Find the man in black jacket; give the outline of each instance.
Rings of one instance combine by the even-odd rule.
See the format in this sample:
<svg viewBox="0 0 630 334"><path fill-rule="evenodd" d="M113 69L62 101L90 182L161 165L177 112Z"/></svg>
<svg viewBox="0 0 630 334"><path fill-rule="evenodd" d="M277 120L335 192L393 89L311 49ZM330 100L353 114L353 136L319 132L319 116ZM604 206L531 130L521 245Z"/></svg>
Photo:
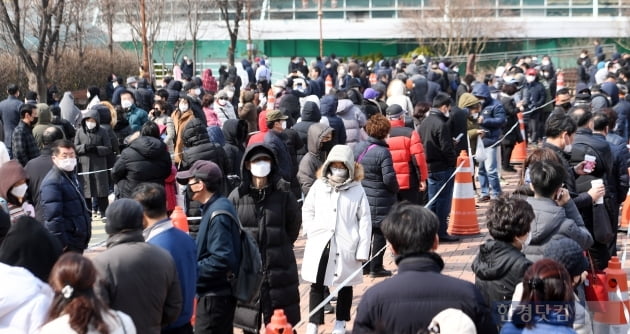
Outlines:
<svg viewBox="0 0 630 334"><path fill-rule="evenodd" d="M457 237L451 236L447 233L447 219L450 212L453 189L453 181L449 179L455 169L456 161L457 156L453 144L453 140L448 122L452 99L445 93L440 93L433 99L433 107L430 111L429 116L420 124L420 133L422 138L425 151L425 156L429 171L427 184L429 201L436 195L439 189L446 184L443 190L431 204L428 208L435 213L439 219L440 225L438 233L441 242L452 242L460 240Z"/></svg>
<svg viewBox="0 0 630 334"><path fill-rule="evenodd" d="M442 258L435 252L439 244L438 231L440 223L435 215L427 209L407 202L393 207L386 219L381 223L381 228L395 255L399 271L397 275L374 286L365 292L357 309L357 315L353 327L353 333L372 333L385 329L390 333L416 333L422 329L426 329L437 314L448 308L458 308L471 318L475 324L477 333L496 333L497 329L492 320L488 306L480 292L472 283L444 275L440 273L444 266Z"/></svg>

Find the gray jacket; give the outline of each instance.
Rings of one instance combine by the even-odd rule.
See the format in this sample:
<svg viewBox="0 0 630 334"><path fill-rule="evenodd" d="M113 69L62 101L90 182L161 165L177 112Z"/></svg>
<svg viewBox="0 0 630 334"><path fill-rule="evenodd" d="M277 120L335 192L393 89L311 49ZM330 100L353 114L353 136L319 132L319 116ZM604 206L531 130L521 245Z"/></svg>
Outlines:
<svg viewBox="0 0 630 334"><path fill-rule="evenodd" d="M583 221L572 199L562 207L558 206L552 199L528 197L527 201L532 207L535 214L535 218L531 226L531 239L525 247L523 251L526 256L530 261L534 262L542 258L544 248L551 240L565 237L574 240L585 250L589 248L593 243L593 239L585 226Z"/></svg>

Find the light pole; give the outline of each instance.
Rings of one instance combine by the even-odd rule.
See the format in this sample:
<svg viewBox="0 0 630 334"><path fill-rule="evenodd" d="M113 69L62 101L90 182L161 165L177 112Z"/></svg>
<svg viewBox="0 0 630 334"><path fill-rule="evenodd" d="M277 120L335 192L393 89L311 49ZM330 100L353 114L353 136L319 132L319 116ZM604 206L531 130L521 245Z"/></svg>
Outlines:
<svg viewBox="0 0 630 334"><path fill-rule="evenodd" d="M320 36L319 37L319 52L320 58L323 58L323 53L324 55L323 48L323 33L322 20L323 16L322 5L322 1L324 0L318 0L318 11L319 31Z"/></svg>
<svg viewBox="0 0 630 334"><path fill-rule="evenodd" d="M248 60L251 62L252 59L253 47L251 36L251 0L247 0L247 19L248 37L247 46Z"/></svg>

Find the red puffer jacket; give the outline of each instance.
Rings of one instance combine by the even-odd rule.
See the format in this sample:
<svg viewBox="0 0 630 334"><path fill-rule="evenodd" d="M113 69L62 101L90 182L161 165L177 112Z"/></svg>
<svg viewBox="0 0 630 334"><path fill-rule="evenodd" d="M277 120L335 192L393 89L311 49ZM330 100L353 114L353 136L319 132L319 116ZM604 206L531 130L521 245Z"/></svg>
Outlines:
<svg viewBox="0 0 630 334"><path fill-rule="evenodd" d="M387 140L394 164L397 180L401 190L410 189L412 183L418 189L420 181L426 181L428 175L428 171L422 141L417 131L404 126L404 120L390 120L391 125L390 136ZM414 157L415 161L411 159Z"/></svg>

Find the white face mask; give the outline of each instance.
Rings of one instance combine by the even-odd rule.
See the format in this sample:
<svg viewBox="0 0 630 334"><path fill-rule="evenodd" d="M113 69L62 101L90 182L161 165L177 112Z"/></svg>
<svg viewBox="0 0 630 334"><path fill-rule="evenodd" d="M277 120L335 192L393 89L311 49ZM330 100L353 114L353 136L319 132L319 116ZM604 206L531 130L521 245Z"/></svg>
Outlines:
<svg viewBox="0 0 630 334"><path fill-rule="evenodd" d="M526 81L529 83L533 82L535 80L535 76L531 76L530 75L526 76Z"/></svg>
<svg viewBox="0 0 630 334"><path fill-rule="evenodd" d="M548 60L542 60L541 64L544 66L549 65L550 63L550 61Z"/></svg>
<svg viewBox="0 0 630 334"><path fill-rule="evenodd" d="M197 96L200 96L201 94L201 89L197 88L194 90L194 94Z"/></svg>
<svg viewBox="0 0 630 334"><path fill-rule="evenodd" d="M183 112L187 111L189 107L188 104L179 104L179 109L182 113Z"/></svg>
<svg viewBox="0 0 630 334"><path fill-rule="evenodd" d="M127 100L123 100L122 102L121 100L121 105L123 109L127 109L131 107L133 103L131 101Z"/></svg>
<svg viewBox="0 0 630 334"><path fill-rule="evenodd" d="M234 91L227 91L227 94L228 98L232 99L234 95Z"/></svg>
<svg viewBox="0 0 630 334"><path fill-rule="evenodd" d="M219 98L217 101L218 105L223 106L225 106L227 102L227 100Z"/></svg>
<svg viewBox="0 0 630 334"><path fill-rule="evenodd" d="M259 162L251 163L250 168L251 174L257 177L265 177L269 175L270 171L271 163L267 161L257 161Z"/></svg>
<svg viewBox="0 0 630 334"><path fill-rule="evenodd" d="M65 171L69 172L73 171L77 163L77 162L76 158L68 158L64 159L57 159L56 162L57 167Z"/></svg>
<svg viewBox="0 0 630 334"><path fill-rule="evenodd" d="M330 168L332 176L336 178L347 179L348 177L348 170L344 168L336 168L332 167Z"/></svg>
<svg viewBox="0 0 630 334"><path fill-rule="evenodd" d="M564 146L563 151L566 153L571 153L572 149L572 144L565 144L565 148Z"/></svg>
<svg viewBox="0 0 630 334"><path fill-rule="evenodd" d="M286 121L282 121L281 124L281 126L283 130L286 129L286 125L287 127Z"/></svg>
<svg viewBox="0 0 630 334"><path fill-rule="evenodd" d="M445 113L444 114L445 117L448 118L450 117L450 110Z"/></svg>
<svg viewBox="0 0 630 334"><path fill-rule="evenodd" d="M471 115L472 119L477 120L479 116L479 114L477 111L476 113L472 113Z"/></svg>
<svg viewBox="0 0 630 334"><path fill-rule="evenodd" d="M87 128L91 130L92 129L94 129L96 127L97 123L93 121L86 121L86 123L85 123Z"/></svg>
<svg viewBox="0 0 630 334"><path fill-rule="evenodd" d="M86 95L87 98L89 99L91 96L90 92L87 92Z"/></svg>
<svg viewBox="0 0 630 334"><path fill-rule="evenodd" d="M25 183L18 186L14 187L13 187L10 193L14 196L18 198L23 198L29 186Z"/></svg>

